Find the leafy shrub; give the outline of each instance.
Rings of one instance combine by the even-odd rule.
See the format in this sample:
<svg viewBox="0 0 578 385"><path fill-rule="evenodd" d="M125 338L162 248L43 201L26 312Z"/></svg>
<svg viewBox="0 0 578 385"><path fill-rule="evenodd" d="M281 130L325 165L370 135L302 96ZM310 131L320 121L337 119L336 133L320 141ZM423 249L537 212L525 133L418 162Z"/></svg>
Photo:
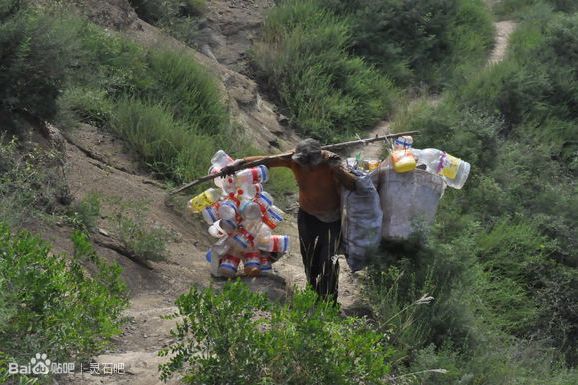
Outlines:
<svg viewBox="0 0 578 385"><path fill-rule="evenodd" d="M56 100L65 80L68 52L74 45L70 36L50 17L34 11L24 9L23 2L18 0L0 0L0 112L18 110L27 112L42 119L50 119L57 113Z"/></svg>
<svg viewBox="0 0 578 385"><path fill-rule="evenodd" d="M89 232L95 230L100 213L101 204L100 203L100 196L95 193L90 193L81 200L73 205L70 209L68 214L68 218L72 225L80 230Z"/></svg>
<svg viewBox="0 0 578 385"><path fill-rule="evenodd" d="M176 342L162 351L162 355L172 357L168 363L161 365L161 376L164 380L177 371L184 371L184 382L194 384L208 383L263 384L287 383L292 384L357 384L361 383L384 384L388 382L389 365L386 360L391 354L382 341L383 336L370 328L365 320L350 318L340 318L338 309L329 304L319 302L313 291L297 292L290 302L284 305L269 303L264 295L252 293L245 285L238 281L226 284L221 293L215 293L211 288L201 291L194 288L177 299L178 313L173 316L182 318L174 332Z"/></svg>
<svg viewBox="0 0 578 385"><path fill-rule="evenodd" d="M306 134L330 141L371 125L391 112L395 93L390 82L364 63L362 59L350 55L346 52L350 42L350 31L347 22L333 15L321 7L318 1L287 1L272 10L265 23L263 30L263 39L254 47L253 60L259 74L276 93L283 104L288 108L291 121Z"/></svg>
<svg viewBox="0 0 578 385"><path fill-rule="evenodd" d="M0 325L1 355L10 358L9 362L28 362L35 353L43 352L56 362L81 362L109 345L110 338L120 333L120 313L127 303L124 296L126 288L120 279L120 266L106 264L96 256L86 236L76 232L73 239L77 251L72 259L52 253L49 246L27 232L12 233L6 225L0 223L0 314L7 320ZM91 261L96 271L92 276L88 275L80 261Z"/></svg>
<svg viewBox="0 0 578 385"><path fill-rule="evenodd" d="M68 196L68 190L58 170L58 163L60 154L53 150L45 150L36 145L24 144L15 137L8 141L4 135L0 134L0 216L3 221L11 225L22 225L29 218L55 213L58 208L58 201Z"/></svg>
<svg viewBox="0 0 578 385"><path fill-rule="evenodd" d="M117 208L117 212L114 218L114 229L116 235L127 251L144 262L148 260L158 261L165 259L166 247L166 243L170 238L170 233L164 228L160 226L152 226L145 221L146 209L143 204L133 204L121 203Z"/></svg>

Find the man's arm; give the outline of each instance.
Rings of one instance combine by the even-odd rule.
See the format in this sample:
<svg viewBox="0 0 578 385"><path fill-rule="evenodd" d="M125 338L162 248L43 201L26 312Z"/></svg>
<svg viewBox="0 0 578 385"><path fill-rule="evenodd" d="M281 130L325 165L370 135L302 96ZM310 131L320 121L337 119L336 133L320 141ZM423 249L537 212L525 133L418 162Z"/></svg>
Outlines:
<svg viewBox="0 0 578 385"><path fill-rule="evenodd" d="M269 168L274 167L291 167L292 161L290 156L285 157L272 158L265 161L263 164ZM245 164L250 162L257 161L267 158L267 156L250 156L242 159L241 165Z"/></svg>
<svg viewBox="0 0 578 385"><path fill-rule="evenodd" d="M328 163L334 172L335 179L346 188L351 191L355 190L357 177L345 169L341 161L341 157L334 153L327 151L323 151L322 156Z"/></svg>
<svg viewBox="0 0 578 385"><path fill-rule="evenodd" d="M264 160L262 164L268 167L291 167L292 161L290 157L283 157L271 158L267 156L252 156L248 157L242 158L236 160L233 164L224 167L221 171L226 175L230 175L244 168L247 163L251 162Z"/></svg>

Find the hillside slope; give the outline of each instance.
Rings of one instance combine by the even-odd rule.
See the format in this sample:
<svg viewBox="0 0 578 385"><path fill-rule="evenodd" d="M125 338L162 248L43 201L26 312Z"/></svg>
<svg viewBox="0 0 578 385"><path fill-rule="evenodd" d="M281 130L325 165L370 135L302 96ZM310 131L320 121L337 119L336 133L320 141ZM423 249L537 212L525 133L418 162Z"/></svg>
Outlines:
<svg viewBox="0 0 578 385"><path fill-rule="evenodd" d="M58 383L81 384L162 384L158 378L157 367L162 360L156 353L171 341L170 330L175 323L160 318L173 312L175 299L193 285L203 287L223 285L224 281L211 279L204 255L211 243L207 236L206 227L199 218L191 218L185 215L183 201L174 202L172 207L165 204L166 192L162 185L140 170L137 159L133 159L117 139L89 125L84 126L63 138L56 127L52 129L53 140L61 145L66 155L64 170L71 193L77 200L96 192L103 200L103 208L98 223L98 231L93 238L98 253L110 260L118 261L124 269L123 277L129 286L130 304L125 314L130 320L110 351L94 359L101 363L124 363L127 375L80 375L63 377ZM272 1L215 1L210 3L207 30L207 45L198 52L165 34L157 28L139 19L125 0L88 1L84 2L92 20L102 25L119 31L143 45L155 48L172 49L193 57L216 75L233 119L251 140L257 150L265 152L274 152L291 148L299 138L295 133L283 125L285 121L274 106L259 93L257 83L248 77L245 58L253 37L263 19L263 12L272 5ZM151 262L148 268L132 260L119 249L114 222L118 209L118 198L140 203L147 209L144 217L147 224L165 229L171 234L165 261ZM255 290L266 292L271 298L281 299L295 286L304 287L305 279L298 247L298 234L294 215L289 215L278 231L292 236L292 251L275 265L279 276L244 280ZM38 223L33 230L52 242L56 251L72 252L72 246L69 240L72 229L63 225L55 227ZM357 298L356 277L350 273L342 261L339 300L345 308L354 306ZM364 150L366 157L378 157L382 149L381 144ZM382 134L389 127L384 123L375 128L375 133ZM507 39L498 40L497 48L506 43Z"/></svg>

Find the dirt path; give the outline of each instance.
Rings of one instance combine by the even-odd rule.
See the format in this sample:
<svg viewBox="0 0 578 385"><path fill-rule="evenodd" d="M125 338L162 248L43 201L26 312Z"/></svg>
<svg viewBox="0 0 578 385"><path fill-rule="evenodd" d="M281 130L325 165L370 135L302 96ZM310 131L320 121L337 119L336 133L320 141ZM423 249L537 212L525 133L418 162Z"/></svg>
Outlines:
<svg viewBox="0 0 578 385"><path fill-rule="evenodd" d="M494 48L488 60L488 65L490 65L498 63L504 59L507 49L509 41L510 36L514 31L516 27L516 22L510 20L495 22L496 35L496 39Z"/></svg>

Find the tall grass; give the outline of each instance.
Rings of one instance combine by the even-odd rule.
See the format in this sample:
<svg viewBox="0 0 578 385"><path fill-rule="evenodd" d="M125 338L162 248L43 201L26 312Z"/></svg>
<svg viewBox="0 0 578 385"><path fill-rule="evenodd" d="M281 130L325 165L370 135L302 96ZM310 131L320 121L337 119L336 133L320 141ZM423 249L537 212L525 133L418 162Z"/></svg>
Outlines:
<svg viewBox="0 0 578 385"><path fill-rule="evenodd" d="M132 98L128 98L117 101L111 122L111 128L114 133L125 140L128 145L148 166L152 170L162 176L168 176L177 181L184 181L206 173L211 157L216 150L217 144L212 137L201 133L197 127L185 123L176 119L170 109L164 105Z"/></svg>
<svg viewBox="0 0 578 385"><path fill-rule="evenodd" d="M59 100L60 114L63 124L77 120L109 130L125 141L127 145L155 175L180 183L205 174L212 154L223 146L233 153L243 146L237 138L233 138L227 110L223 102L223 97L214 77L187 53L145 49L119 36L108 33L93 25L83 23L76 19L64 19L63 23L71 33L77 36L80 49L76 54L77 66L71 71L67 84Z"/></svg>
<svg viewBox="0 0 578 385"><path fill-rule="evenodd" d="M292 0L284 2L272 10L264 24L262 40L254 46L253 60L259 74L287 108L292 123L308 135L331 141L370 126L391 113L395 96L394 88L388 79L380 75L360 58L347 53L350 43L351 33L347 22L335 16L320 6L318 1L311 0L303 1Z"/></svg>

